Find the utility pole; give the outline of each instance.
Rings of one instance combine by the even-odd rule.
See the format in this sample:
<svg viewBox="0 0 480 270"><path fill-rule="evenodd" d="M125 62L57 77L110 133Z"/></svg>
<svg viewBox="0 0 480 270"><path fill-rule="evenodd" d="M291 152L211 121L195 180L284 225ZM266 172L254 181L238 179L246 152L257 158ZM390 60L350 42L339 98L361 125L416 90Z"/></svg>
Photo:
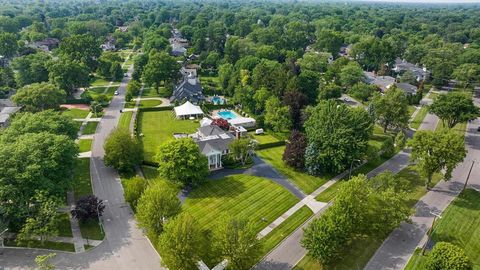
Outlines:
<svg viewBox="0 0 480 270"><path fill-rule="evenodd" d="M430 237L433 231L433 228L437 218L441 219L442 217L442 216L431 211L430 210L430 215L431 213L434 217L433 216L433 221L428 231L427 232L427 241L423 246L422 251L422 255L424 255L426 247L428 244L430 240Z"/></svg>
<svg viewBox="0 0 480 270"><path fill-rule="evenodd" d="M472 164L469 170L464 186L462 190L462 192L465 190L468 184L468 181L472 170L475 163L475 160L472 160Z"/></svg>

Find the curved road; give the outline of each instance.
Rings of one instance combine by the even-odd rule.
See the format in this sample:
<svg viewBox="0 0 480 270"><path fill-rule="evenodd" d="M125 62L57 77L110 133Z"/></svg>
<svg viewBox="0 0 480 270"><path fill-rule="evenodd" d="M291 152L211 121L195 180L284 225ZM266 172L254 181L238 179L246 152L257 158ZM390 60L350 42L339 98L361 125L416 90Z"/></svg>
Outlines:
<svg viewBox="0 0 480 270"><path fill-rule="evenodd" d="M116 171L105 166L103 160L104 153L103 146L105 139L117 125L120 115L120 111L124 106L124 96L127 84L131 77L133 67L131 66L128 71L129 76L124 78L118 90L119 94L113 98L97 128L92 147L92 155L90 163L90 171L95 195L100 199L108 201L102 218L106 235L105 240L97 247L81 254L77 254L54 251L58 254L52 261L58 269L90 269L99 270L112 269L116 270L147 269L165 269L160 266L160 257L148 240L137 227L130 207L124 202L123 189ZM5 249L0 257L0 269L30 269L35 265L34 260L37 255L50 253L44 250L23 249Z"/></svg>

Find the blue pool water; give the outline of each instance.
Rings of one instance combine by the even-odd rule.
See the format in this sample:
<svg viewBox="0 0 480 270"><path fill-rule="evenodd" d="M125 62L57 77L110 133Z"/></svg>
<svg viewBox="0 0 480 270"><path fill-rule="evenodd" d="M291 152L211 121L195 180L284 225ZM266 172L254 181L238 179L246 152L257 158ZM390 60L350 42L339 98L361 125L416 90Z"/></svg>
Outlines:
<svg viewBox="0 0 480 270"><path fill-rule="evenodd" d="M231 111L220 111L222 112L218 112L218 115L222 118L226 120L233 119L237 117L237 115Z"/></svg>
<svg viewBox="0 0 480 270"><path fill-rule="evenodd" d="M212 103L214 103L216 105L223 105L224 103L224 99L220 97L216 96L212 98Z"/></svg>

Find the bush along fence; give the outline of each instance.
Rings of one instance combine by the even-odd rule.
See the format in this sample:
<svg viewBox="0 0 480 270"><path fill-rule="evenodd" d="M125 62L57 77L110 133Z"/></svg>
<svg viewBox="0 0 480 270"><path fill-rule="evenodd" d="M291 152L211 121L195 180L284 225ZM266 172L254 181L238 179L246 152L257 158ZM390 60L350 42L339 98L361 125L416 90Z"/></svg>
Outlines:
<svg viewBox="0 0 480 270"><path fill-rule="evenodd" d="M270 148L281 146L282 146L286 145L286 141L284 140L280 141L268 143L260 144L257 145L256 150L260 150Z"/></svg>

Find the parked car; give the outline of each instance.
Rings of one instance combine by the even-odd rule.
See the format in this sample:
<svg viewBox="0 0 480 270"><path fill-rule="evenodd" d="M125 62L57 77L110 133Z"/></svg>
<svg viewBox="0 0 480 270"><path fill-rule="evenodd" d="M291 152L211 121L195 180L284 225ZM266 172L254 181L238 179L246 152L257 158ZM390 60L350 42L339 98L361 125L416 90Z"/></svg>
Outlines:
<svg viewBox="0 0 480 270"><path fill-rule="evenodd" d="M120 92L116 91L115 90L114 95L119 95L119 93Z"/></svg>
<svg viewBox="0 0 480 270"><path fill-rule="evenodd" d="M477 131L479 131L480 133L480 125L477 129Z"/></svg>

